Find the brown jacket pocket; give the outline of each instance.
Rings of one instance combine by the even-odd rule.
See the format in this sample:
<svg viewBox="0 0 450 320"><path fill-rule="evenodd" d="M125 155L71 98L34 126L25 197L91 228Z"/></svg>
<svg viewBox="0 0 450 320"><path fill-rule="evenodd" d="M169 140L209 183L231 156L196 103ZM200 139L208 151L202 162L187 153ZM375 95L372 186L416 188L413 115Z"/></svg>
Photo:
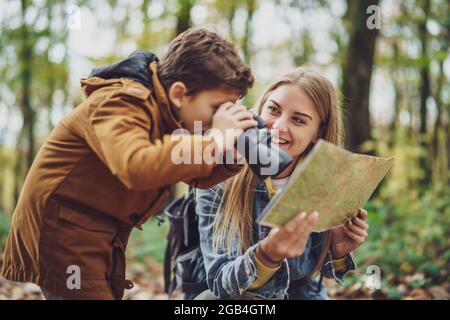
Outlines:
<svg viewBox="0 0 450 320"><path fill-rule="evenodd" d="M103 218L95 215L91 213L85 213L78 210L69 205L62 203L59 212L59 218L74 224L86 230L97 232L113 233L117 231L115 224L107 218Z"/></svg>

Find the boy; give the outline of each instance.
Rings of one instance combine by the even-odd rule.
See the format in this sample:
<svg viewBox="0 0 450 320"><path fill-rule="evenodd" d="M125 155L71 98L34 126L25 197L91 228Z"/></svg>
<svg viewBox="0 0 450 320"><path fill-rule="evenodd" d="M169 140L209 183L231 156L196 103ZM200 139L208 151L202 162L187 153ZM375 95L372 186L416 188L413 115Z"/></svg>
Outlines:
<svg viewBox="0 0 450 320"><path fill-rule="evenodd" d="M214 33L203 29L190 29L173 40L161 62L152 54L145 52L136 52L127 59L111 66L94 70L90 76L80 82L87 98L55 128L41 148L26 178L12 221L12 225L5 251L2 275L11 281L34 282L41 286L45 296L50 299L122 299L124 290L132 287L131 281L125 279L125 250L130 232L134 227L138 228L161 208L175 183L182 181L197 187L208 188L238 173L239 166L201 163L187 164L174 164L171 151L181 142L170 135L175 129L186 128L189 132L190 150L203 150L212 143L216 154L225 156L226 150L231 150L234 141L224 142L225 129L234 129L235 138L246 129L256 125L251 113L242 106L237 106L232 103L245 94L254 81L251 71L245 66L232 45ZM202 121L203 130L214 128L215 135L193 135L194 120Z"/></svg>

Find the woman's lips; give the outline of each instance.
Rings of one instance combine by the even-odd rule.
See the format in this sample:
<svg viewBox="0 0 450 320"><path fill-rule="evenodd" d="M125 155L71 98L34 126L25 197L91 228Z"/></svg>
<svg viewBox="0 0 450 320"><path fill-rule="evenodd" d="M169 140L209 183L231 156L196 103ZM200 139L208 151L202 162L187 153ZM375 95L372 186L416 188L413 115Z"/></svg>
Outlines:
<svg viewBox="0 0 450 320"><path fill-rule="evenodd" d="M281 137L273 136L272 137L272 142L273 142L280 145L285 145L290 143L290 141Z"/></svg>

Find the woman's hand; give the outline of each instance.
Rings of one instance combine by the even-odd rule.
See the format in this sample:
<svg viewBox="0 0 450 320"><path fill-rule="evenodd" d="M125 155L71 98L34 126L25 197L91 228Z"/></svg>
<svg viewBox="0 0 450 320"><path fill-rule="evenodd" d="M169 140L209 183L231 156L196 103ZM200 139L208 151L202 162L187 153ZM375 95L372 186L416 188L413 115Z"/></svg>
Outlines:
<svg viewBox="0 0 450 320"><path fill-rule="evenodd" d="M332 229L331 251L334 259L338 259L343 257L360 246L367 238L368 234L369 225L365 222L368 214L364 209L359 209L358 214L342 226Z"/></svg>
<svg viewBox="0 0 450 320"><path fill-rule="evenodd" d="M301 255L304 251L308 239L318 219L318 212L315 211L307 216L306 212L299 212L297 216L280 228L273 228L269 234L261 243L259 249L263 253L259 252L259 257L262 258L264 264L270 267L276 266L283 260L286 258L293 258Z"/></svg>

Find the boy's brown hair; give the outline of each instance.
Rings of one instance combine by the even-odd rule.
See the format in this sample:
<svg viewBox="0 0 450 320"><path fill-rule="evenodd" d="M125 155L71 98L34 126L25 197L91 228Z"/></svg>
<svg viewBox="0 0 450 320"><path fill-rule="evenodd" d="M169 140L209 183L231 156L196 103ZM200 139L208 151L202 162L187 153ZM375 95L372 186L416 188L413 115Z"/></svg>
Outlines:
<svg viewBox="0 0 450 320"><path fill-rule="evenodd" d="M245 66L234 46L216 33L202 28L192 28L180 34L170 43L167 51L161 60L159 68L159 77L166 90L176 81L180 81L184 83L188 90L188 95L195 95L201 91L216 88L223 88L237 92L242 96L246 94L249 87L253 86L254 78L249 67Z"/></svg>

